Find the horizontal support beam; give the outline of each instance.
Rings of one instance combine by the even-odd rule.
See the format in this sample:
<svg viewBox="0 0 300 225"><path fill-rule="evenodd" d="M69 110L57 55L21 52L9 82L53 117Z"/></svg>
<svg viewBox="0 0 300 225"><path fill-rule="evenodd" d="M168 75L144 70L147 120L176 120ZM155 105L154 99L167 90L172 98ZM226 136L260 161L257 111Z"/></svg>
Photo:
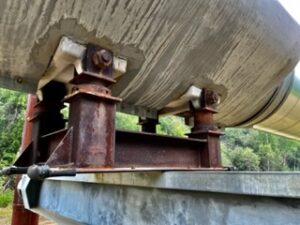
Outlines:
<svg viewBox="0 0 300 225"><path fill-rule="evenodd" d="M79 174L75 177L53 178L48 178L52 180L60 180L76 182L120 185L166 189L171 189L191 191L211 192L229 194L260 196L267 196L279 198L295 198L300 199L300 172L237 172L205 171L168 171L166 172L129 172L115 173L83 174Z"/></svg>
<svg viewBox="0 0 300 225"><path fill-rule="evenodd" d="M115 167L171 167L192 168L196 168L200 167L200 152L206 142L205 140L172 137L164 135L159 135L150 133L122 131L118 130L116 133L115 165Z"/></svg>
<svg viewBox="0 0 300 225"><path fill-rule="evenodd" d="M84 174L66 178L49 178L39 184L35 183L27 178L23 178L29 185L23 187L23 198L36 200L31 202L28 208L59 223L70 224L87 224L91 225L106 224L187 224L200 224L251 225L255 224L274 225L289 224L294 225L299 224L300 173L266 173L220 172L143 172L139 173L108 173ZM40 186L40 191L36 190L31 186ZM75 205L74 202L81 202Z"/></svg>
<svg viewBox="0 0 300 225"><path fill-rule="evenodd" d="M135 132L116 130L115 153L115 157L114 168L146 168L150 170L163 168L165 170L169 168L178 170L196 169L201 167L201 162L200 153L207 140L188 138L184 138L141 132ZM51 155L55 154L55 158L50 156L51 160L50 166L54 167L66 164L70 164L71 159L67 158L76 153L68 153L65 151L72 151L71 147L59 149L59 152L55 151L56 147L68 143L63 139L67 134L67 130L65 129L42 136L41 141L41 146L44 146L43 151L47 151ZM34 150L29 146L20 158L19 157L15 164L17 166L31 166L26 164L28 156L32 155L30 152ZM106 169L111 167L105 167Z"/></svg>

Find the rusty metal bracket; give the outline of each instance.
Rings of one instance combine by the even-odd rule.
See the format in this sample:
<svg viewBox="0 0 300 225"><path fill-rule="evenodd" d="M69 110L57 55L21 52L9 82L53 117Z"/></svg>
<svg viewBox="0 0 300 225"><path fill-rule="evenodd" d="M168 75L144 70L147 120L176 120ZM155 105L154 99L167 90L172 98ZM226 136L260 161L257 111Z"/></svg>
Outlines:
<svg viewBox="0 0 300 225"><path fill-rule="evenodd" d="M200 98L190 102L190 107L194 120L194 125L188 138L181 138L155 134L159 119L139 118L139 123L142 127L142 132L115 131L115 119L116 105L122 99L112 96L109 86L115 82L112 77L114 56L112 52L99 46L88 44L81 64L82 71L78 72L76 68L73 78L68 82L73 86L71 91L67 94L57 82L50 82L43 89L43 100L37 104L35 116L31 119L34 125L32 141L23 155L16 161L15 166L24 168L22 170L16 168L6 171L26 171L32 178L41 179L51 176L67 175L71 176L77 173L127 171L182 170L223 170L221 163L219 138L222 134L215 125L213 119L213 114L217 113L217 108L219 101L219 96L213 91L202 89ZM60 112L64 101L70 104L67 128Z"/></svg>
<svg viewBox="0 0 300 225"><path fill-rule="evenodd" d="M220 140L220 136L224 134L219 129L215 124L213 118L213 114L217 113L217 107L220 101L220 97L217 93L203 88L201 96L197 105L197 109L191 102L191 110L193 113L194 122L194 126L191 130L191 133L187 135L191 138L195 138L204 139L207 141L205 145L200 154L201 162L202 167L221 167L221 161Z"/></svg>

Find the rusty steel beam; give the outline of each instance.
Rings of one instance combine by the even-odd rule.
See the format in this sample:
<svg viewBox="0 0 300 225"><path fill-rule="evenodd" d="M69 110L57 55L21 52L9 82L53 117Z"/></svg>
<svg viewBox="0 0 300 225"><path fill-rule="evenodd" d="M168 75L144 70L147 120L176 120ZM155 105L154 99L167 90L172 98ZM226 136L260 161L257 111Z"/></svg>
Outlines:
<svg viewBox="0 0 300 225"><path fill-rule="evenodd" d="M201 149L206 145L206 140L201 140L166 136L149 133L134 132L122 131L116 131L115 167L134 167L132 168L151 167L157 168L161 167L170 168L198 168L202 166L200 157Z"/></svg>
<svg viewBox="0 0 300 225"><path fill-rule="evenodd" d="M31 159L32 163L42 162L47 160L49 156L49 152L44 150L48 148L40 142L40 137L49 133L65 128L65 122L61 110L64 106L62 100L66 94L66 90L64 85L60 83L56 82L51 82L43 88L43 100L38 102L35 106L35 111L34 115L31 119L33 123L32 142L32 157Z"/></svg>
<svg viewBox="0 0 300 225"><path fill-rule="evenodd" d="M209 169L207 168L223 169L219 163L206 165L209 158L220 160L214 156L210 155L212 151L219 155L219 149L215 146L208 146L210 140L197 138L187 138L173 137L164 135L160 135L144 132L133 132L120 130L116 130L115 135L115 143L113 164L109 165L104 160L104 165L98 161L107 159L103 155L95 156L95 151L100 151L103 143L93 137L94 142L88 139L89 133L79 138L79 132L76 137L83 140L77 140L76 144L87 140L86 147L76 148L73 147L72 136L75 131L73 128L68 130L62 130L44 136L40 139L44 146L49 146L45 150L50 152L50 156L46 164L52 167L67 166L75 166L78 171L88 171L87 168L91 171L127 171L129 168L137 170L185 170L189 169L194 170ZM218 138L211 142L218 144ZM89 162L86 157L94 157L95 158L88 158ZM88 162L94 164L83 164ZM90 146L95 146L94 150ZM79 161L76 157L80 157Z"/></svg>
<svg viewBox="0 0 300 225"><path fill-rule="evenodd" d="M99 46L89 44L82 60L82 70L79 74L75 69L74 78L69 82L72 86L71 92L64 97L65 91L64 87L57 83L50 83L43 88L43 100L36 105L35 116L32 120L34 125L32 140L26 152L16 161L15 166L20 167L28 166L27 175L40 179L50 176L72 175L89 171L100 172L106 171L139 170L194 170L211 169L222 170L219 139L222 134L214 123L213 114L217 113L217 107L219 103L219 95L213 91L204 89L199 98L190 102L194 126L187 138L173 137L155 134L158 119L140 118L139 121L143 132L115 131L115 120L116 104L122 100L111 95L110 85L116 81L112 79L113 65L113 53ZM70 104L68 127L64 130L64 123L60 111L63 105L61 99ZM10 171L25 171L14 168ZM41 163L45 165L32 165Z"/></svg>
<svg viewBox="0 0 300 225"><path fill-rule="evenodd" d="M191 111L193 112L194 126L191 130L191 132L189 135L190 138L196 138L208 140L206 144L203 148L200 154L201 162L202 167L221 167L221 159L220 140L220 136L223 134L214 123L213 115L217 113L216 109L218 105L220 100L218 94L210 90L203 89L201 96L198 104L197 102L197 107L191 103Z"/></svg>
<svg viewBox="0 0 300 225"><path fill-rule="evenodd" d="M94 138L94 142L89 140L88 136L91 137L89 132L80 137L78 133L75 137L82 138L82 140L77 140L77 143L87 141L85 147L77 148L72 147L73 143L69 140L75 131L73 128L70 130L63 130L46 135L41 138L43 145L48 147L46 150L51 153L49 158L46 164L53 167L68 165L74 165L78 168L93 167L101 171L105 168L113 168L117 170L124 168L131 168L140 169L144 168L161 169L188 169L204 167L201 163L201 153L207 144L207 140L203 139L185 138L167 136L141 132L133 132L120 130L116 130L115 135L115 143L113 163L112 165L98 163L98 160L103 160L106 158L100 155L96 156L94 151L100 151L103 144L104 143ZM87 162L87 157L95 157L89 159ZM86 162L95 163L87 165ZM94 150L89 146L95 146ZM80 157L79 161L76 157ZM74 153L76 155L74 160Z"/></svg>
<svg viewBox="0 0 300 225"><path fill-rule="evenodd" d="M115 137L115 113L116 109L115 104L122 100L112 96L108 86L115 82L112 78L113 64L113 55L110 51L94 45L89 45L84 60L84 71L74 77L71 83L75 85L71 93L65 97L65 101L70 102L70 110L68 127L72 132L71 137L70 148L66 150L71 152L72 161L79 167L111 167L114 165Z"/></svg>
<svg viewBox="0 0 300 225"><path fill-rule="evenodd" d="M63 106L61 100L65 94L64 90L64 86L56 82L54 82L45 87L44 90L43 102L38 102L36 96L32 95L29 95L27 104L25 121L23 131L21 151L24 157L19 158L14 165L21 166L26 166L46 160L49 156L49 153L40 142L40 137L45 134L64 128L65 123L61 114L60 111ZM24 209L22 201L15 187L14 199L13 204L12 225L38 225L38 215ZM16 180L17 185L21 177L17 175Z"/></svg>
<svg viewBox="0 0 300 225"><path fill-rule="evenodd" d="M24 208L23 202L17 190L17 184L19 183L20 179L20 175L16 175L16 184L14 192L13 206L12 219L11 225L38 225L39 216L31 211L28 210ZM31 142L32 135L33 123L28 119L33 116L35 109L34 111L34 107L36 104L37 100L35 96L30 94L29 94L27 98L27 104L25 117L21 145L20 150L21 154L25 149Z"/></svg>

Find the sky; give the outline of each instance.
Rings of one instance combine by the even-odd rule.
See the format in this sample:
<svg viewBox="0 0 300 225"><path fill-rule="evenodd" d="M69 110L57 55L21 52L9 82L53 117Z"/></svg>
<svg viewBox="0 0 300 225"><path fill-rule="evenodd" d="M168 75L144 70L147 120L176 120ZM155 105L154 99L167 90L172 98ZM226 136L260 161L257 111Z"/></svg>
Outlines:
<svg viewBox="0 0 300 225"><path fill-rule="evenodd" d="M279 1L283 6L292 16L298 23L300 26L300 0L279 0Z"/></svg>
<svg viewBox="0 0 300 225"><path fill-rule="evenodd" d="M283 6L291 15L298 23L300 26L300 0L279 0L279 1ZM300 64L299 62L295 69L297 77L299 77L300 79Z"/></svg>

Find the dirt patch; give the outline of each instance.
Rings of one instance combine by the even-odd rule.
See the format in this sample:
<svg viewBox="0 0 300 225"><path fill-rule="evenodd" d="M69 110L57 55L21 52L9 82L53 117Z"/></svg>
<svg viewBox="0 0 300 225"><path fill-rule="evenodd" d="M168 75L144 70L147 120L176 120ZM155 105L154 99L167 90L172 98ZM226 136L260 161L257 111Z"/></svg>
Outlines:
<svg viewBox="0 0 300 225"><path fill-rule="evenodd" d="M9 207L5 208L0 208L0 224L3 225L11 225L11 221L12 209L10 205ZM39 221L39 225L57 225L57 224L53 222L42 217L40 217Z"/></svg>

